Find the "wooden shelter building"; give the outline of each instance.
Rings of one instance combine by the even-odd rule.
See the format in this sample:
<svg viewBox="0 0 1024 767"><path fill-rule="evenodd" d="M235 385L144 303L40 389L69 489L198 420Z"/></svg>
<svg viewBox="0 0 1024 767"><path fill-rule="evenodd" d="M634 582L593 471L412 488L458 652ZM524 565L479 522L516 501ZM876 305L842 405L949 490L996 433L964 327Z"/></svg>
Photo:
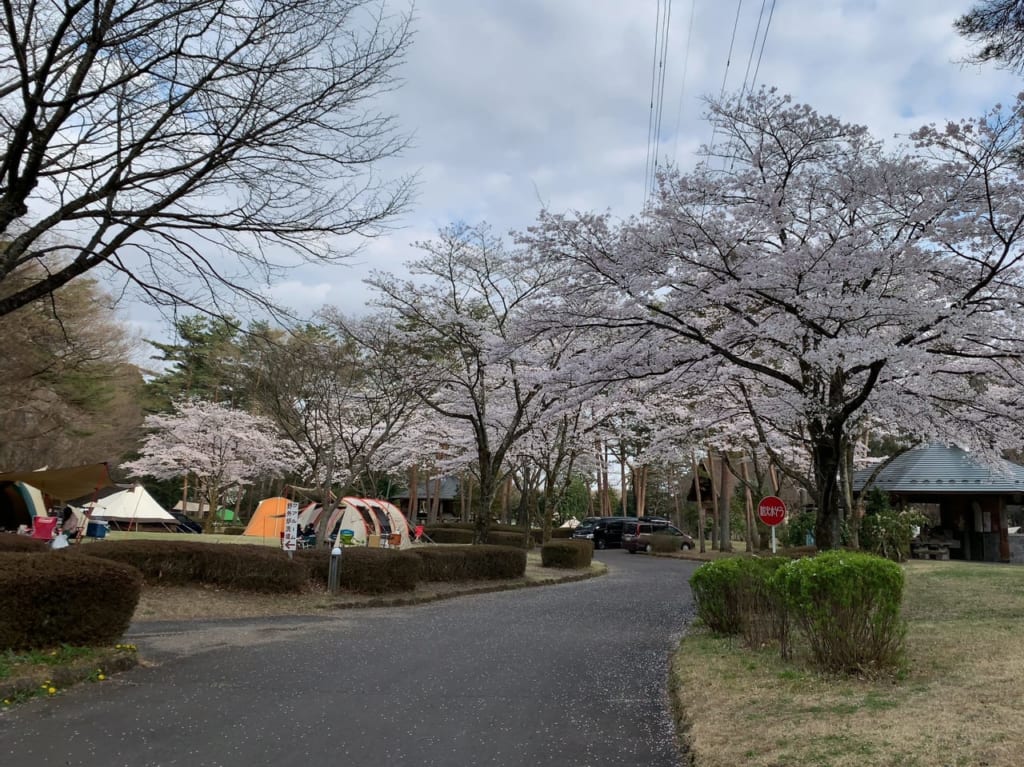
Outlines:
<svg viewBox="0 0 1024 767"><path fill-rule="evenodd" d="M995 562L1011 562L1010 527L1012 517L1019 518L1024 497L1024 466L1002 459L983 459L958 447L932 443L911 450L896 457L883 468L869 487L865 487L875 467L860 470L853 476L853 488L856 495L875 487L887 494L896 508L918 507L925 511L932 523L922 534L942 543L953 559Z"/></svg>

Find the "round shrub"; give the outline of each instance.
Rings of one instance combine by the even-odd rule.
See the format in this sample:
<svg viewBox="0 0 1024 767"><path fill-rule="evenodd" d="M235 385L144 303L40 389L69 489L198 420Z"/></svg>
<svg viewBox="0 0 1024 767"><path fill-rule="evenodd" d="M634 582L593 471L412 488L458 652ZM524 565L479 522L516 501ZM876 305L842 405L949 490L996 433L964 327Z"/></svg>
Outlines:
<svg viewBox="0 0 1024 767"><path fill-rule="evenodd" d="M690 584L697 606L697 615L712 632L729 635L742 633L744 629L744 612L747 606L773 588L769 582L774 572L789 561L783 557L731 557L702 564L691 576Z"/></svg>
<svg viewBox="0 0 1024 767"><path fill-rule="evenodd" d="M541 550L542 566L573 569L587 569L591 563L594 549L592 544L585 540L552 540L542 546Z"/></svg>
<svg viewBox="0 0 1024 767"><path fill-rule="evenodd" d="M572 539L573 528L558 527L551 530L551 539Z"/></svg>
<svg viewBox="0 0 1024 767"><path fill-rule="evenodd" d="M111 644L119 638L128 627L141 593L142 577L138 570L126 565L85 556L71 556L58 551L44 554L0 552L0 649L16 650L51 647L63 644L82 646Z"/></svg>
<svg viewBox="0 0 1024 767"><path fill-rule="evenodd" d="M902 656L906 626L900 615L904 580L903 570L894 562L869 554L845 551L828 551L813 557L790 561L777 571L775 578L778 589L801 632L808 641L815 664L825 671L856 673L892 667L898 664Z"/></svg>

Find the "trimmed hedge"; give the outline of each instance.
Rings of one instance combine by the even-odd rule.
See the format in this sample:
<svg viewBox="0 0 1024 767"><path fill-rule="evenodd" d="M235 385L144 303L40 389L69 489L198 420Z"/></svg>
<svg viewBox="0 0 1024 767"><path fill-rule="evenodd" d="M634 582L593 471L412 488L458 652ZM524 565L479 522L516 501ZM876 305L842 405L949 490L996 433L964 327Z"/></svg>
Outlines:
<svg viewBox="0 0 1024 767"><path fill-rule="evenodd" d="M50 550L49 542L38 539L34 539L28 536L15 534L2 534L0 537L0 552L45 552Z"/></svg>
<svg viewBox="0 0 1024 767"><path fill-rule="evenodd" d="M522 529L514 532L508 531L492 529L488 531L487 542L489 545L510 546L523 548L528 546L529 539L525 537Z"/></svg>
<svg viewBox="0 0 1024 767"><path fill-rule="evenodd" d="M572 539L573 528L561 527L551 529L551 539Z"/></svg>
<svg viewBox="0 0 1024 767"><path fill-rule="evenodd" d="M422 560L421 581L450 582L470 580L519 578L525 574L526 564L526 551L521 547L510 547L490 545L480 545L460 548L419 548L414 553Z"/></svg>
<svg viewBox="0 0 1024 767"><path fill-rule="evenodd" d="M413 552L390 549L373 549L355 546L342 548L339 584L345 590L373 594L412 591L421 577L422 564L420 558ZM326 587L328 583L331 554L329 549L296 551L296 560L307 568L309 579Z"/></svg>
<svg viewBox="0 0 1024 767"><path fill-rule="evenodd" d="M446 526L432 527L425 528L425 532L429 539L436 543L453 544L472 544L475 536L474 531L463 527Z"/></svg>
<svg viewBox="0 0 1024 767"><path fill-rule="evenodd" d="M128 627L141 593L142 575L138 570L127 565L86 556L69 556L59 551L43 555L28 553L0 552L0 650L17 650L45 648L64 644L80 646L112 644Z"/></svg>
<svg viewBox="0 0 1024 767"><path fill-rule="evenodd" d="M594 548L590 541L584 540L552 540L542 546L541 550L542 566L573 569L584 569L590 567Z"/></svg>
<svg viewBox="0 0 1024 767"><path fill-rule="evenodd" d="M904 582L903 570L895 562L865 553L845 551L827 551L815 557L791 561L778 570L775 580L790 613L809 644L815 665L826 671L856 673L897 666L902 657L906 626L900 614Z"/></svg>
<svg viewBox="0 0 1024 767"><path fill-rule="evenodd" d="M129 564L141 571L146 582L155 585L207 584L234 590L279 593L292 593L304 591L308 586L308 571L304 565L288 559L281 550L264 546L240 544L214 544L190 541L126 540L91 544L86 547L73 547L74 555L84 554Z"/></svg>

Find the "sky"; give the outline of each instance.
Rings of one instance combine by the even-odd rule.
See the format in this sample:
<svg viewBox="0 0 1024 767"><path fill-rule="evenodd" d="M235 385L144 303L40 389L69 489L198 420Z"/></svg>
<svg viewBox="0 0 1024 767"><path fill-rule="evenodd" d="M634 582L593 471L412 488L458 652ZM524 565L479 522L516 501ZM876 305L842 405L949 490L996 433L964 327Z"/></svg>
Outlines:
<svg viewBox="0 0 1024 767"><path fill-rule="evenodd" d="M823 113L868 126L875 135L891 143L924 124L978 115L1000 102L1009 103L1024 86L1024 79L992 67L961 64L970 47L953 31L952 22L972 5L968 0L660 0L420 0L414 11L414 40L398 73L403 85L380 99L380 108L393 113L411 145L401 156L380 164L379 171L389 177L418 176L416 196L409 210L392 222L391 232L368 243L346 266L300 267L267 289L275 302L306 316L327 303L351 314L361 314L372 294L362 282L373 269L402 274L417 252L411 243L432 238L439 228L453 222L488 223L498 233L529 227L543 206L555 211L596 210L627 218L641 209L652 150L659 164L673 163L685 169L694 165L699 147L713 139L702 99L752 86L772 86ZM148 338L169 338L170 325L144 306L128 306L126 319ZM652 82L664 72L660 135L651 142ZM656 56L656 31L668 16L668 41ZM399 12L408 6L389 0L390 7Z"/></svg>

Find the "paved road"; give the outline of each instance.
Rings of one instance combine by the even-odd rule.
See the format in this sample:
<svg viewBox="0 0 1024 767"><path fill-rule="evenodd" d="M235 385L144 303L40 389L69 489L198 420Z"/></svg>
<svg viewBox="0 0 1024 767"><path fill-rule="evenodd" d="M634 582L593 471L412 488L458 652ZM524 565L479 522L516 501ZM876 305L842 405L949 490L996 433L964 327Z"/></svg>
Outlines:
<svg viewBox="0 0 1024 767"><path fill-rule="evenodd" d="M0 716L0 762L7 767L115 767L232 767L337 765L347 767L414 765L421 767L646 765L652 767L675 767L679 764L666 691L668 657L691 615L691 598L687 583L694 564L614 551L598 553L611 569L607 576L577 583L462 598L414 607L345 611L328 617L136 625L129 634L150 664L99 685L82 685L54 699L33 701Z"/></svg>

